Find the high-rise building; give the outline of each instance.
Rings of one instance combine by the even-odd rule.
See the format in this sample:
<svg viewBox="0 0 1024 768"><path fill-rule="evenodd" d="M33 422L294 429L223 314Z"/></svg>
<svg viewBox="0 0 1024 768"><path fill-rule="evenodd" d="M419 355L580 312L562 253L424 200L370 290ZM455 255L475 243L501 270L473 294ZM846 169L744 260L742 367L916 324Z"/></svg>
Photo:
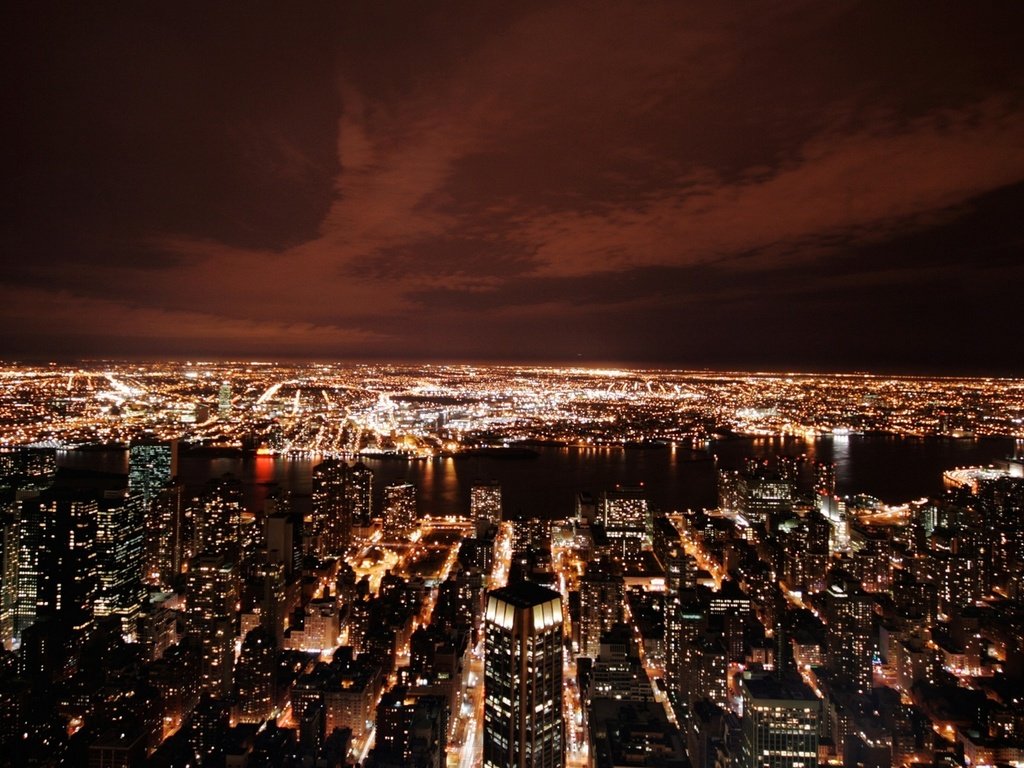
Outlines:
<svg viewBox="0 0 1024 768"><path fill-rule="evenodd" d="M669 696L678 713L685 714L691 701L697 697L698 692L696 684L699 664L698 642L707 628L709 615L708 601L696 590L690 589L669 596L665 606L666 674Z"/></svg>
<svg viewBox="0 0 1024 768"><path fill-rule="evenodd" d="M373 512L372 507L373 483L373 473L363 462L358 462L350 467L346 492L352 519L353 535L357 537L367 536L372 527Z"/></svg>
<svg viewBox="0 0 1024 768"><path fill-rule="evenodd" d="M146 594L143 584L143 496L123 489L105 492L98 505L96 525L96 559L99 587L94 610L96 616L115 616L120 617L122 632L133 639L136 635L136 625Z"/></svg>
<svg viewBox="0 0 1024 768"><path fill-rule="evenodd" d="M320 555L337 554L350 544L352 532L352 511L348 492L349 482L349 467L344 461L330 458L314 467L312 477L312 504L309 534L314 542L313 549Z"/></svg>
<svg viewBox="0 0 1024 768"><path fill-rule="evenodd" d="M828 630L827 641L826 667L843 682L864 693L870 693L872 686L874 647L873 619L874 603L872 596L862 590L855 581L840 574L835 574L835 578L824 594L825 616Z"/></svg>
<svg viewBox="0 0 1024 768"><path fill-rule="evenodd" d="M52 485L57 471L56 452L54 448L34 448L19 446L0 448L0 489L17 490L41 490Z"/></svg>
<svg viewBox="0 0 1024 768"><path fill-rule="evenodd" d="M160 489L151 504L145 508L145 557L144 578L147 584L165 588L172 588L177 577L182 573L184 565L192 554L195 545L193 533L190 529L185 496L185 485L176 479Z"/></svg>
<svg viewBox="0 0 1024 768"><path fill-rule="evenodd" d="M522 581L488 593L485 615L485 690L483 768L551 768L564 766L563 677L563 611L560 593L531 582Z"/></svg>
<svg viewBox="0 0 1024 768"><path fill-rule="evenodd" d="M615 490L604 492L601 503L601 514L605 529L614 556L625 561L634 561L640 558L644 544L650 542L653 528L653 520L643 487L619 486Z"/></svg>
<svg viewBox="0 0 1024 768"><path fill-rule="evenodd" d="M766 522L769 514L789 511L797 494L795 478L781 459L774 463L766 460L748 459L743 470L738 472L722 471L719 477L719 503L722 508L740 514L752 525Z"/></svg>
<svg viewBox="0 0 1024 768"><path fill-rule="evenodd" d="M681 589L695 587L698 568L695 558L685 552L679 531L668 517L664 515L654 517L652 539L652 550L665 571L665 589L668 594L673 595Z"/></svg>
<svg viewBox="0 0 1024 768"><path fill-rule="evenodd" d="M384 490L384 533L386 537L393 539L400 539L407 536L415 525L417 516L416 509L416 487L409 482L401 482L388 485Z"/></svg>
<svg viewBox="0 0 1024 768"><path fill-rule="evenodd" d="M470 516L476 523L478 530L483 527L496 526L502 521L502 494L501 485L495 480L477 480L471 485L470 494Z"/></svg>
<svg viewBox="0 0 1024 768"><path fill-rule="evenodd" d="M799 679L762 676L745 676L741 683L742 711L742 755L740 765L744 768L815 768L818 764L818 730L820 703L811 690Z"/></svg>
<svg viewBox="0 0 1024 768"><path fill-rule="evenodd" d="M129 447L129 464L128 491L141 497L144 510L148 510L158 494L177 473L177 441L141 441L132 443Z"/></svg>
<svg viewBox="0 0 1024 768"><path fill-rule="evenodd" d="M18 544L17 523L13 509L7 510L0 504L0 648L7 650L12 649L14 638L14 620L17 601L18 566Z"/></svg>
<svg viewBox="0 0 1024 768"><path fill-rule="evenodd" d="M273 637L262 627L256 627L247 633L242 644L235 678L236 682L238 722L259 724L270 718L274 709L273 694L275 667L275 646Z"/></svg>
<svg viewBox="0 0 1024 768"><path fill-rule="evenodd" d="M92 627L98 583L96 548L96 529L99 504L95 492L53 488L42 491L21 492L15 506L18 531L18 592L14 620L16 636L39 618L51 617L80 637Z"/></svg>
<svg viewBox="0 0 1024 768"><path fill-rule="evenodd" d="M242 494L240 481L229 473L218 479L210 480L198 501L198 508L193 512L198 518L197 529L198 533L197 552L202 553L224 554L228 561L237 562L241 555Z"/></svg>
<svg viewBox="0 0 1024 768"><path fill-rule="evenodd" d="M230 415L232 404L232 390L230 382L223 382L218 391L218 412L221 418L226 418Z"/></svg>
<svg viewBox="0 0 1024 768"><path fill-rule="evenodd" d="M415 689L400 685L393 688L382 696L376 710L376 739L371 761L372 765L389 766L435 765L444 760L447 724L447 702L440 696L418 694Z"/></svg>
<svg viewBox="0 0 1024 768"><path fill-rule="evenodd" d="M223 554L206 554L194 558L189 569L189 583L187 617L188 632L199 640L201 647L201 677L203 690L217 697L227 696L231 692L233 675L235 626L239 600L238 574L234 564L226 560Z"/></svg>
<svg viewBox="0 0 1024 768"><path fill-rule="evenodd" d="M613 625L622 622L625 602L625 582L620 569L613 563L606 560L597 560L588 564L586 571L580 582L580 655L595 658L600 650L601 638Z"/></svg>

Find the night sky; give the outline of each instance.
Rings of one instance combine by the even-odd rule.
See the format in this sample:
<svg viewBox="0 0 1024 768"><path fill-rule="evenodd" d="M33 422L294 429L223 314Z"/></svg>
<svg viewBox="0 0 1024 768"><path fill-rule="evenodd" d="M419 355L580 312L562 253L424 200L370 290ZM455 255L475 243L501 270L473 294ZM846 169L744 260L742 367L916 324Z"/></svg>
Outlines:
<svg viewBox="0 0 1024 768"><path fill-rule="evenodd" d="M29 360L116 357L403 359L657 364L688 367L1024 374L1024 3L842 2L364 2L328 3L10 3L2 13L4 132L0 358Z"/></svg>

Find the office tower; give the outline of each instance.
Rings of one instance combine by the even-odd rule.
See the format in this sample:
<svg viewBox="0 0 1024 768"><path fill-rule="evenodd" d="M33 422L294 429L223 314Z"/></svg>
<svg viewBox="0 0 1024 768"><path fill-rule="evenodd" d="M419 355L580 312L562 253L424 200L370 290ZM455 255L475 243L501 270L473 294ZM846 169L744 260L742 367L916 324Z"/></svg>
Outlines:
<svg viewBox="0 0 1024 768"><path fill-rule="evenodd" d="M601 636L614 625L624 620L625 584L620 568L610 561L599 560L588 564L586 571L580 582L580 640L579 655L595 658L600 650Z"/></svg>
<svg viewBox="0 0 1024 768"><path fill-rule="evenodd" d="M476 523L478 531L490 526L496 526L502 521L502 496L501 485L495 480L477 480L471 485L470 494L470 516Z"/></svg>
<svg viewBox="0 0 1024 768"><path fill-rule="evenodd" d="M678 712L685 713L691 700L695 697L697 673L697 643L707 628L708 620L708 604L696 590L684 590L666 600L666 679L670 699Z"/></svg>
<svg viewBox="0 0 1024 768"><path fill-rule="evenodd" d="M218 391L218 412L221 418L226 418L230 415L232 404L232 390L230 382L223 382Z"/></svg>
<svg viewBox="0 0 1024 768"><path fill-rule="evenodd" d="M163 704L164 714L164 732L166 736L178 730L189 717L199 701L201 690L201 652L198 643L192 638L169 647L159 660L146 666L148 681L157 692Z"/></svg>
<svg viewBox="0 0 1024 768"><path fill-rule="evenodd" d="M659 515L654 518L652 538L652 550L665 572L665 588L667 593L673 595L681 589L696 587L697 565L696 560L685 552L680 534L674 524L664 515Z"/></svg>
<svg viewBox="0 0 1024 768"><path fill-rule="evenodd" d="M834 496L836 491L836 467L834 463L828 462L818 461L814 463L814 490L817 495L830 497Z"/></svg>
<svg viewBox="0 0 1024 768"><path fill-rule="evenodd" d="M812 510L796 521L784 527L783 548L784 559L782 575L787 587L802 594L816 593L824 590L826 577L830 562L829 551L830 524L817 510Z"/></svg>
<svg viewBox="0 0 1024 768"><path fill-rule="evenodd" d="M742 755L740 765L744 768L813 768L818 765L818 730L820 703L811 690L799 679L762 676L746 676L741 683L742 711Z"/></svg>
<svg viewBox="0 0 1024 768"><path fill-rule="evenodd" d="M144 508L145 565L144 570L144 579L147 584L166 589L171 589L189 557L193 554L193 537L186 514L185 485L175 479L159 490L151 503Z"/></svg>
<svg viewBox="0 0 1024 768"><path fill-rule="evenodd" d="M206 554L194 558L190 566L186 622L189 634L197 638L201 646L201 677L203 690L216 697L227 696L231 690L233 671L235 628L239 599L237 567L225 559L224 554Z"/></svg>
<svg viewBox="0 0 1024 768"><path fill-rule="evenodd" d="M715 632L707 632L690 645L690 663L691 673L696 671L696 678L692 680L691 703L699 699L708 699L724 709L729 707L727 685L728 654L726 644L722 637Z"/></svg>
<svg viewBox="0 0 1024 768"><path fill-rule="evenodd" d="M292 514L281 512L275 512L265 518L266 559L270 563L281 565L289 576L301 570L302 557L301 552L301 532L296 530L298 522Z"/></svg>
<svg viewBox="0 0 1024 768"><path fill-rule="evenodd" d="M287 583L285 567L282 563L261 563L256 565L247 581L246 592L247 611L251 613L255 621L266 630L278 648L282 647L284 629L288 611Z"/></svg>
<svg viewBox="0 0 1024 768"><path fill-rule="evenodd" d="M158 441L141 441L132 443L129 448L129 466L128 489L130 493L141 497L144 510L148 510L158 494L177 473L177 441L164 442Z"/></svg>
<svg viewBox="0 0 1024 768"><path fill-rule="evenodd" d="M850 525L850 536L851 558L848 566L854 576L859 579L864 590L870 592L887 592L891 590L893 574L893 545L891 529L863 525L857 523Z"/></svg>
<svg viewBox="0 0 1024 768"><path fill-rule="evenodd" d="M312 471L312 504L309 536L314 540L313 550L321 557L342 552L351 543L352 527L352 511L347 490L349 486L349 467L345 462L335 459L331 459L318 464Z"/></svg>
<svg viewBox="0 0 1024 768"><path fill-rule="evenodd" d="M488 593L485 615L485 690L483 768L551 768L563 766L565 746L562 701L563 676L563 617L560 593L534 583L523 581Z"/></svg>
<svg viewBox="0 0 1024 768"><path fill-rule="evenodd" d="M87 634L93 623L93 612L98 586L96 555L96 528L99 504L95 493L54 488L41 491L21 492L14 506L18 530L18 602L15 611L15 631L16 637L37 619L48 617L68 628L77 638Z"/></svg>
<svg viewBox="0 0 1024 768"><path fill-rule="evenodd" d="M826 666L841 681L864 693L869 693L872 687L874 646L873 639L873 621L874 605L872 597L863 591L853 579L843 574L834 574L833 582L824 593L825 613L824 617L828 628L827 641Z"/></svg>
<svg viewBox="0 0 1024 768"><path fill-rule="evenodd" d="M55 448L32 448L20 446L0 448L0 490L41 490L53 484L57 469Z"/></svg>
<svg viewBox="0 0 1024 768"><path fill-rule="evenodd" d="M797 494L795 478L785 462L779 461L774 464L766 460L748 459L743 470L738 472L722 471L719 477L719 504L724 509L741 515L752 525L766 522L769 514L789 511Z"/></svg>
<svg viewBox="0 0 1024 768"><path fill-rule="evenodd" d="M636 561L640 559L643 545L651 540L653 524L651 513L643 487L618 486L615 490L604 492L601 502L601 517L614 556L624 561Z"/></svg>
<svg viewBox="0 0 1024 768"><path fill-rule="evenodd" d="M275 649L274 638L261 626L247 632L242 645L235 676L236 684L238 722L260 724L271 717L273 710L273 691L275 668Z"/></svg>
<svg viewBox="0 0 1024 768"><path fill-rule="evenodd" d="M734 580L724 581L720 590L711 594L708 604L709 622L713 630L720 633L725 645L729 662L739 663L743 661L744 655L745 625L752 612L752 601Z"/></svg>
<svg viewBox="0 0 1024 768"><path fill-rule="evenodd" d="M96 563L99 580L99 588L95 604L95 616L117 616L121 621L122 633L131 638L136 637L136 625L146 593L143 583L143 496L123 489L105 492L98 505L96 524Z"/></svg>
<svg viewBox="0 0 1024 768"><path fill-rule="evenodd" d="M9 510L0 506L0 649L11 650L14 639L15 613L17 602L18 564L18 541L17 524L13 508Z"/></svg>
<svg viewBox="0 0 1024 768"><path fill-rule="evenodd" d="M373 476L372 471L360 461L350 467L346 492L348 500L348 505L352 519L353 535L358 538L368 536L372 526L372 512Z"/></svg>
<svg viewBox="0 0 1024 768"><path fill-rule="evenodd" d="M242 553L240 537L243 507L241 485L238 479L228 473L220 478L209 481L198 501L198 507L193 514L198 517L197 528L198 533L197 552L202 553L224 554L228 561L237 563Z"/></svg>
<svg viewBox="0 0 1024 768"><path fill-rule="evenodd" d="M407 537L416 523L416 487L407 481L386 486L384 490L384 507L383 512L385 537L395 540Z"/></svg>
<svg viewBox="0 0 1024 768"><path fill-rule="evenodd" d="M989 554L987 565L988 579L986 591L998 591L1008 595L1019 595L1021 591L1021 576L1024 566L1019 554L1024 550L1024 483L1018 471L1017 476L997 478L980 483L976 491L976 503L981 521L981 529L985 532L984 543ZM1016 467L1024 466L1024 461L1017 459ZM1020 451L1021 441L1017 442Z"/></svg>

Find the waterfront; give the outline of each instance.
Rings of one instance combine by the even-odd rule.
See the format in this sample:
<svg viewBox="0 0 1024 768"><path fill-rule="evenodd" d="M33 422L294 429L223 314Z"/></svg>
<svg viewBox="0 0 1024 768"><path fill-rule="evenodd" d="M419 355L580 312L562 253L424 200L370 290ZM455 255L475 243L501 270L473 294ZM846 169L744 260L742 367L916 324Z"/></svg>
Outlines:
<svg viewBox="0 0 1024 768"><path fill-rule="evenodd" d="M537 458L509 459L490 457L446 458L418 461L366 459L375 476L375 509L379 509L382 487L402 478L417 485L419 514L464 514L468 509L470 484L477 479L496 479L502 484L506 517L564 518L572 513L577 491L599 492L619 484L644 484L654 508L667 511L714 507L716 468L736 469L746 456L801 455L835 463L838 494L868 493L892 504L939 494L942 490L942 471L956 466L986 465L1013 454L1014 440L996 438L974 439L918 438L881 435L822 436L810 442L799 438L740 438L713 442L707 452L678 448L536 448ZM311 487L311 470L320 459L245 455L231 458L184 454L178 470L193 494L209 479L230 472L243 480L247 507L260 508L267 491L276 483L295 492L303 509ZM127 458L124 450L59 451L58 462L61 467L127 473Z"/></svg>

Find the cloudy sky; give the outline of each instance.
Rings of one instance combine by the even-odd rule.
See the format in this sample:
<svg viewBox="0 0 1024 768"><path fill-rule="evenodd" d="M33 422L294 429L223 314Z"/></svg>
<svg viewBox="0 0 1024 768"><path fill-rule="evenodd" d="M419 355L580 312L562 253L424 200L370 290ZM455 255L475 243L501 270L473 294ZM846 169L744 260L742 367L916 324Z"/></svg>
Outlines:
<svg viewBox="0 0 1024 768"><path fill-rule="evenodd" d="M690 367L1024 373L1021 351L1024 263L1024 3L839 2L366 2L25 4L4 10L4 139L0 355L5 359L62 359L100 356L479 360L650 363Z"/></svg>

